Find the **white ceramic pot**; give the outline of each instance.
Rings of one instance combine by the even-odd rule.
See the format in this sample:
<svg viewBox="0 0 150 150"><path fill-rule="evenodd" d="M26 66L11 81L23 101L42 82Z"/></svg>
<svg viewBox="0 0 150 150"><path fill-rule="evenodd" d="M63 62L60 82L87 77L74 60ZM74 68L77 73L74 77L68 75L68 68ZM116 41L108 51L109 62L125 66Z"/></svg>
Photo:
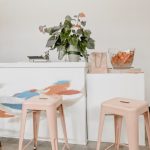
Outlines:
<svg viewBox="0 0 150 150"><path fill-rule="evenodd" d="M78 55L81 54L79 52L79 50L75 47L71 45L70 46L68 50L69 54L68 53L68 58L70 62L78 62L80 59L80 55ZM77 54L76 53L79 53L79 54Z"/></svg>

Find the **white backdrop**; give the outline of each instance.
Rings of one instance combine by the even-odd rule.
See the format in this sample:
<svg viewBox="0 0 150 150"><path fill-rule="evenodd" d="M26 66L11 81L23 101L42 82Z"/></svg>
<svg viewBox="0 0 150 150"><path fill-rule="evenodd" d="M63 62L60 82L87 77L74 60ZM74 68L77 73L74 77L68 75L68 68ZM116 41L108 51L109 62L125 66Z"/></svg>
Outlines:
<svg viewBox="0 0 150 150"><path fill-rule="evenodd" d="M146 75L146 98L150 100L150 72L149 68L150 62L149 63L150 53L150 10L149 8L150 4L150 0L83 0L19 0L0 0L0 62L8 62L25 61L27 55L41 55L41 54L45 48L45 44L47 40L48 36L46 35L42 35L38 30L38 26L46 24L51 26L56 25L68 14L73 15L81 11L85 12L87 16L87 27L91 29L93 38L96 40L96 50L102 50L106 51L108 47L109 48L137 48L136 55L134 65L141 68L145 71Z"/></svg>

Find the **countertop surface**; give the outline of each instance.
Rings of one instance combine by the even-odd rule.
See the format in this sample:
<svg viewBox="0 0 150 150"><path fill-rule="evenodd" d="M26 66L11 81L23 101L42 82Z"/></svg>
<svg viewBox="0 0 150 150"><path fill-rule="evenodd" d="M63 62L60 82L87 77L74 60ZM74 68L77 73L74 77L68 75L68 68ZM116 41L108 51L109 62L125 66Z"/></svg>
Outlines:
<svg viewBox="0 0 150 150"><path fill-rule="evenodd" d="M82 68L87 67L87 63L85 62L39 62L41 63L37 62L14 62L16 63L12 62L14 63L0 63L0 68Z"/></svg>

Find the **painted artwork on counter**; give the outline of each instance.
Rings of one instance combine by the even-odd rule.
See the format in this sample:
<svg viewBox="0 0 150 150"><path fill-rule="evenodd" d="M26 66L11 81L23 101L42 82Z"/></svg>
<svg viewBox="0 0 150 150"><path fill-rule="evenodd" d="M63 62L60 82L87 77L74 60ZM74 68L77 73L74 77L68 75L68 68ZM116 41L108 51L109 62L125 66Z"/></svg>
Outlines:
<svg viewBox="0 0 150 150"><path fill-rule="evenodd" d="M70 104L76 103L80 98L84 95L82 91L77 90L73 89L70 89L71 81L67 80L60 80L49 86L42 89L29 89L22 92L17 93L13 93L15 94L11 96L0 96L0 118L8 118L16 116L18 114L20 114L22 107L22 103L27 100L29 100L33 97L43 94L48 95L54 95L56 94L64 96L65 95L78 95L77 98L71 100L71 96L70 98L71 102ZM66 106L68 106L70 105L66 103ZM0 87L1 88L3 88L4 85Z"/></svg>
<svg viewBox="0 0 150 150"><path fill-rule="evenodd" d="M68 126L67 130L68 134L68 141L73 144L87 144L86 115L86 107L85 72L85 68L75 67L70 66L70 63L64 64L64 66L60 63L52 63L46 65L46 63L42 64L34 63L21 64L16 63L14 64L10 64L7 66L0 68L0 137L4 137L17 138L19 137L20 121L22 105L23 102L31 100L34 97L39 97L44 94L47 95L54 95L58 94L62 96L63 100L64 109L66 124ZM42 111L40 118L39 139L49 139L48 127L46 113ZM32 127L33 125L32 113L28 113L26 121L26 130L25 139L32 139L33 137ZM58 131L59 135L58 136L60 140L63 138L63 134L59 112L58 114Z"/></svg>

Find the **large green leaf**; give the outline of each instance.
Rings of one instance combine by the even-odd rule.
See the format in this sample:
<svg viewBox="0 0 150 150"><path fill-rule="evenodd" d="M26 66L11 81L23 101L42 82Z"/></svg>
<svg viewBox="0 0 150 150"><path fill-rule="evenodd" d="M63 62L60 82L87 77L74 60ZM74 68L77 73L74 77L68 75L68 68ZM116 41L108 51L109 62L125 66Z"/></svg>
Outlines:
<svg viewBox="0 0 150 150"><path fill-rule="evenodd" d="M62 60L63 56L64 57L66 53L65 47L63 46L59 46L58 48L57 46L58 55L58 59L61 60Z"/></svg>
<svg viewBox="0 0 150 150"><path fill-rule="evenodd" d="M71 30L67 28L63 28L60 34L60 38L62 43L64 44L65 41L69 39L70 36L69 36L71 32Z"/></svg>
<svg viewBox="0 0 150 150"><path fill-rule="evenodd" d="M60 26L54 26L52 29L53 32L58 31L60 28Z"/></svg>
<svg viewBox="0 0 150 150"><path fill-rule="evenodd" d="M83 29L78 29L77 32L78 35L81 35L83 33Z"/></svg>
<svg viewBox="0 0 150 150"><path fill-rule="evenodd" d="M55 44L57 40L55 36L51 36L48 40L46 46L47 47L53 47Z"/></svg>
<svg viewBox="0 0 150 150"><path fill-rule="evenodd" d="M65 20L70 21L73 19L68 15L65 17Z"/></svg>
<svg viewBox="0 0 150 150"><path fill-rule="evenodd" d="M95 41L91 38L90 37L87 43L87 48L90 49L94 49L95 47Z"/></svg>
<svg viewBox="0 0 150 150"><path fill-rule="evenodd" d="M88 60L88 55L86 50L82 52L81 53L87 62Z"/></svg>
<svg viewBox="0 0 150 150"><path fill-rule="evenodd" d="M52 29L50 26L49 28L45 28L44 30L45 32L50 34L51 33L51 29Z"/></svg>
<svg viewBox="0 0 150 150"><path fill-rule="evenodd" d="M72 21L66 20L65 20L64 24L64 28L71 28L73 26L71 22Z"/></svg>
<svg viewBox="0 0 150 150"><path fill-rule="evenodd" d="M91 34L91 31L89 30L84 30L84 36L89 38Z"/></svg>
<svg viewBox="0 0 150 150"><path fill-rule="evenodd" d="M62 45L62 42L60 36L56 39L58 40L55 42L55 47L57 47Z"/></svg>
<svg viewBox="0 0 150 150"><path fill-rule="evenodd" d="M85 27L86 25L86 21L81 21L81 25Z"/></svg>
<svg viewBox="0 0 150 150"><path fill-rule="evenodd" d="M76 35L72 35L74 36L71 36L70 41L69 41L71 45L75 46L76 47L77 47L78 41L78 37Z"/></svg>
<svg viewBox="0 0 150 150"><path fill-rule="evenodd" d="M82 36L80 37L81 41L88 41L88 38L84 36Z"/></svg>

